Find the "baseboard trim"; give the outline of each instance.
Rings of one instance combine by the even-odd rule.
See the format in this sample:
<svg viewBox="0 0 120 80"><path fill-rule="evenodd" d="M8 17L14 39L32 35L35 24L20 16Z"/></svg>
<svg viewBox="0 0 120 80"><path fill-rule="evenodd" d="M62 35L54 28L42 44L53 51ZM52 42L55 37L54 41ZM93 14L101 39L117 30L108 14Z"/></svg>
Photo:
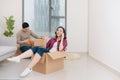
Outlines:
<svg viewBox="0 0 120 80"><path fill-rule="evenodd" d="M88 54L88 52L66 52L69 53L73 53L84 54Z"/></svg>
<svg viewBox="0 0 120 80"><path fill-rule="evenodd" d="M95 61L103 66L107 69L111 71L113 73L119 76L117 77L120 77L120 72L114 69L100 61L96 59L92 56L88 55L89 57Z"/></svg>

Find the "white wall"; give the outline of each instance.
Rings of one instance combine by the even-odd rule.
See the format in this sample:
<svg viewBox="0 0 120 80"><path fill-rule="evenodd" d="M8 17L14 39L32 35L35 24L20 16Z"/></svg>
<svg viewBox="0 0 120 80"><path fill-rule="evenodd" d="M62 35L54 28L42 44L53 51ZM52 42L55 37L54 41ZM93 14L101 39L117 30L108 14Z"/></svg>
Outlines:
<svg viewBox="0 0 120 80"><path fill-rule="evenodd" d="M15 26L14 30L15 34L20 28L21 30L22 18L22 0L0 0L0 36L3 36L3 33L6 28L6 21L4 17L8 17L12 15L13 15L15 20L15 23L14 28Z"/></svg>
<svg viewBox="0 0 120 80"><path fill-rule="evenodd" d="M89 55L100 61L114 69L120 72L120 0L89 0Z"/></svg>
<svg viewBox="0 0 120 80"><path fill-rule="evenodd" d="M87 46L88 34L88 30L87 32L88 28L88 0L67 0L67 29L68 45L69 43L68 47L68 51L73 52L87 52Z"/></svg>

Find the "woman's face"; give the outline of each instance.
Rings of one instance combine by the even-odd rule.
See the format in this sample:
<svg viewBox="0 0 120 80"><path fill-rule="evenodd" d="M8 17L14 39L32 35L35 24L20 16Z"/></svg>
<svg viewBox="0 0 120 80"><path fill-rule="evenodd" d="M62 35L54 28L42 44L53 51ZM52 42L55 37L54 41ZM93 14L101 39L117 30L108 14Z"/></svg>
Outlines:
<svg viewBox="0 0 120 80"><path fill-rule="evenodd" d="M62 28L58 28L56 32L57 37L61 37L63 33L63 29Z"/></svg>

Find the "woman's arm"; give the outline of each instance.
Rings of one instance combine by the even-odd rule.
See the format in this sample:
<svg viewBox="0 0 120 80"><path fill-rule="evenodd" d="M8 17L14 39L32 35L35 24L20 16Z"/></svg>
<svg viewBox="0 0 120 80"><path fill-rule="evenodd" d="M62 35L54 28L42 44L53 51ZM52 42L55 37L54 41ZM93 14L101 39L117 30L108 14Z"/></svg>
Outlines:
<svg viewBox="0 0 120 80"><path fill-rule="evenodd" d="M63 43L64 39L64 34L63 32L61 39L61 41L59 47L59 51L63 51L64 45L64 41Z"/></svg>
<svg viewBox="0 0 120 80"><path fill-rule="evenodd" d="M45 49L48 41L48 34L46 34L43 38L45 42L44 41L45 45L44 43Z"/></svg>
<svg viewBox="0 0 120 80"><path fill-rule="evenodd" d="M65 51L67 46L67 41L68 40L64 39L62 44L63 45L59 46L59 51Z"/></svg>
<svg viewBox="0 0 120 80"><path fill-rule="evenodd" d="M31 35L31 36L37 39L42 39L42 37L37 35L38 34L33 33L30 29Z"/></svg>

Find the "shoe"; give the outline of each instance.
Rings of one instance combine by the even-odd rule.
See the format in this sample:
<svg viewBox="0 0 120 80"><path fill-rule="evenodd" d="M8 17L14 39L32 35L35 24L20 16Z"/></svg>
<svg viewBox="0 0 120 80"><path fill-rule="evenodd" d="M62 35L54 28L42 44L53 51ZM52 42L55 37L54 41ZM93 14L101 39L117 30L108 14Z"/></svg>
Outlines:
<svg viewBox="0 0 120 80"><path fill-rule="evenodd" d="M20 62L20 58L18 57L15 57L11 58L7 58L8 61L10 61L18 63Z"/></svg>
<svg viewBox="0 0 120 80"><path fill-rule="evenodd" d="M27 68L20 74L20 77L24 77L28 75L28 74L32 72L32 70L33 69Z"/></svg>

